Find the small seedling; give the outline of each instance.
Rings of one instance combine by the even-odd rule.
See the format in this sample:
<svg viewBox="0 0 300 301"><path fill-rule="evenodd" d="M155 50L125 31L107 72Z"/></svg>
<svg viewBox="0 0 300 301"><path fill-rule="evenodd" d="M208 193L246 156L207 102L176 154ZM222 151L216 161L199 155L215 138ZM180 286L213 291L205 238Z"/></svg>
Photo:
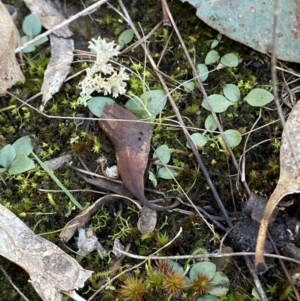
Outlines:
<svg viewBox="0 0 300 301"><path fill-rule="evenodd" d="M13 145L9 144L3 147L0 151L0 173L8 172L11 176L12 175L20 174L34 168L35 166L34 161L27 156L32 152L33 148L31 141L29 136L26 136L19 139L12 144Z"/></svg>
<svg viewBox="0 0 300 301"><path fill-rule="evenodd" d="M126 45L130 43L132 40L134 36L134 33L132 29L128 29L124 31L120 34L120 35L118 39L118 43L122 49L125 45Z"/></svg>
<svg viewBox="0 0 300 301"><path fill-rule="evenodd" d="M155 188L157 185L157 179L161 178L164 179L171 179L176 176L176 172L174 169L166 167L167 166L160 166L168 164L171 158L171 152L168 146L164 144L164 145L159 146L155 151L153 155L153 158L158 158L160 159L155 162L158 164L162 164L160 165L156 165L156 171L155 175L152 171L149 171L149 175L148 177L149 179L152 183Z"/></svg>
<svg viewBox="0 0 300 301"><path fill-rule="evenodd" d="M42 26L40 21L38 17L34 14L29 14L31 15L26 16L23 22L22 26L23 32L26 34L21 39L22 44L24 44L31 40L36 36L41 33ZM23 49L23 53L27 53L35 51L36 47L48 41L48 37L42 37L42 38L30 45Z"/></svg>

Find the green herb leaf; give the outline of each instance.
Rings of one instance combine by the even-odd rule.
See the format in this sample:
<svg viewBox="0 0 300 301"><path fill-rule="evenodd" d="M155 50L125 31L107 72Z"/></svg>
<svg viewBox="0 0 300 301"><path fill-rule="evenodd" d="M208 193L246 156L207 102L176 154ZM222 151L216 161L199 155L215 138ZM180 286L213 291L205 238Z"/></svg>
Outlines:
<svg viewBox="0 0 300 301"><path fill-rule="evenodd" d="M209 73L209 71L207 65L203 64L198 64L197 67L198 73L201 81L204 82L206 80L207 80Z"/></svg>
<svg viewBox="0 0 300 301"><path fill-rule="evenodd" d="M212 50L208 52L205 58L205 64L208 65L216 63L220 58L220 57L219 53L216 50Z"/></svg>
<svg viewBox="0 0 300 301"><path fill-rule="evenodd" d="M158 186L157 185L157 178L156 178L154 173L151 171L149 171L148 176L148 178L151 182L154 187Z"/></svg>
<svg viewBox="0 0 300 301"><path fill-rule="evenodd" d="M225 112L229 106L233 104L233 103L229 101L223 96L219 94L213 94L208 97L209 100L213 110L215 111L213 112L220 113ZM206 110L210 111L209 105L208 104L206 100L203 100L202 104L201 104Z"/></svg>
<svg viewBox="0 0 300 301"><path fill-rule="evenodd" d="M34 14L29 14L31 15L26 16L23 22L22 27L24 33L28 36L32 38L40 33L42 28L41 23L38 17Z"/></svg>
<svg viewBox="0 0 300 301"><path fill-rule="evenodd" d="M175 170L171 168L162 167L158 169L157 173L157 177L160 178L167 179L167 180L171 179L176 176L176 172Z"/></svg>
<svg viewBox="0 0 300 301"><path fill-rule="evenodd" d="M248 94L244 99L249 105L256 107L260 107L265 105L271 102L274 98L273 94L263 89L259 88L254 88L256 89L251 90Z"/></svg>
<svg viewBox="0 0 300 301"><path fill-rule="evenodd" d="M191 137L194 143L198 149L202 149L205 144L206 144L208 140L207 137L206 137L199 133L195 133L191 135ZM189 148L191 148L189 142L188 143L187 141L186 146Z"/></svg>
<svg viewBox="0 0 300 301"><path fill-rule="evenodd" d="M238 58L234 53L229 53L221 57L221 62L224 66L231 67L236 67L238 64L239 63Z"/></svg>
<svg viewBox="0 0 300 301"><path fill-rule="evenodd" d="M16 157L16 153L14 148L10 144L5 146L0 150L0 166L4 167L4 169L3 171L7 170L8 168L11 164L15 158Z"/></svg>
<svg viewBox="0 0 300 301"><path fill-rule="evenodd" d="M33 150L33 146L31 141L30 136L25 136L21 138L20 138L13 143L12 146L14 149L16 153L16 156L23 155L28 156L31 152Z"/></svg>
<svg viewBox="0 0 300 301"><path fill-rule="evenodd" d="M153 158L157 158L158 156L159 160L157 162L163 163L167 165L170 160L171 156L171 154L170 150L168 146L164 144L164 145L159 146L155 151L153 155Z"/></svg>
<svg viewBox="0 0 300 301"><path fill-rule="evenodd" d="M215 131L217 128L217 124L213 116L212 115L211 113L210 116L209 114L205 121L205 129L209 131Z"/></svg>
<svg viewBox="0 0 300 301"><path fill-rule="evenodd" d="M124 46L132 41L134 34L133 30L132 29L128 29L124 31L120 34L120 35L118 39L118 44L122 47L120 48L124 47Z"/></svg>
<svg viewBox="0 0 300 301"><path fill-rule="evenodd" d="M9 174L14 175L22 173L34 168L35 166L34 161L26 156L25 154L20 154L22 155L17 156L10 166L8 170Z"/></svg>
<svg viewBox="0 0 300 301"><path fill-rule="evenodd" d="M216 266L214 263L210 262L199 262L201 263L197 263L192 266L190 272L189 271L190 278L193 282L196 279L199 274L201 275L205 275L209 280L213 278L216 272Z"/></svg>
<svg viewBox="0 0 300 301"><path fill-rule="evenodd" d="M94 97L88 100L87 105L90 110L95 116L100 117L101 117L102 113L107 102L109 104L113 104L115 103L114 100L108 97Z"/></svg>
<svg viewBox="0 0 300 301"><path fill-rule="evenodd" d="M231 130L228 130L224 131L224 135L225 135L227 140L230 147L233 148L238 145L239 145L242 139L242 136L239 131L230 129ZM221 135L217 136L220 138L221 138Z"/></svg>
<svg viewBox="0 0 300 301"><path fill-rule="evenodd" d="M223 92L225 96L228 100L232 102L236 102L240 100L241 94L239 89L236 85L232 84L226 84L223 88Z"/></svg>
<svg viewBox="0 0 300 301"><path fill-rule="evenodd" d="M223 272L219 271L217 271L213 278L211 282L212 287L209 289L208 293L215 296L221 297L226 295L229 289L230 283L229 279L228 278Z"/></svg>

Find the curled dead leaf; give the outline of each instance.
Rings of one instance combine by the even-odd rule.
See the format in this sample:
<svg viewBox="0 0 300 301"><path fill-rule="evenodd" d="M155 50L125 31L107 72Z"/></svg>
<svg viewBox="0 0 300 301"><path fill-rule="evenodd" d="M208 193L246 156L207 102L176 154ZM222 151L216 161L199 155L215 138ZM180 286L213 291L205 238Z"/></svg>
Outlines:
<svg viewBox="0 0 300 301"><path fill-rule="evenodd" d="M20 39L18 31L10 15L0 0L0 18L2 26L0 26L0 37L1 35L0 44L0 94L4 93L17 82L25 83L25 79L17 62L15 55L15 49L18 45Z"/></svg>
<svg viewBox="0 0 300 301"><path fill-rule="evenodd" d="M299 132L300 124L300 102L298 101L290 114L285 126L282 137L282 141L280 151L280 176L277 185L268 202L265 208L261 222L257 239L255 261L255 267L258 272L264 272L266 269L264 258L264 247L268 226L272 219L277 206L283 197L289 194L298 193L300 192L300 171L298 167L300 166L300 130ZM290 139L287 139L289 135Z"/></svg>
<svg viewBox="0 0 300 301"><path fill-rule="evenodd" d="M107 135L114 147L119 173L123 182L129 191L144 205L153 210L162 211L176 207L180 203L176 202L169 206L164 207L153 204L147 200L144 194L144 177L147 167L150 148L150 143L154 126L150 123L144 122L138 118L128 110L117 104L106 104L102 115L98 122L100 127Z"/></svg>

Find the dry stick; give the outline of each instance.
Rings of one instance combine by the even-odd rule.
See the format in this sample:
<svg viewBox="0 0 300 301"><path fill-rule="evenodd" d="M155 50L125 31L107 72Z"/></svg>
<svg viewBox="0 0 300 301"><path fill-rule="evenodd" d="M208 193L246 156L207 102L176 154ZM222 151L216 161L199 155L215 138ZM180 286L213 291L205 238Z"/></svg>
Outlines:
<svg viewBox="0 0 300 301"><path fill-rule="evenodd" d="M153 59L147 48L143 43L142 45L145 52L154 70L162 85L162 86L166 93L169 101L171 105L182 128L183 132L186 137L198 163L209 186L227 223L229 227L232 227L232 223L217 192L210 177L206 168L192 139L185 126L184 122L180 113L174 101L171 96L168 88ZM122 1L123 0L119 0L119 3L122 8L124 13L126 17L126 20L134 31L135 35L140 39L141 37L139 33L136 29ZM174 21L167 8L167 10L171 21L174 27ZM175 28L176 33L178 33Z"/></svg>
<svg viewBox="0 0 300 301"><path fill-rule="evenodd" d="M222 138L225 143L228 150L232 158L234 164L237 170L239 171L239 165L234 155L225 135L224 136L224 131L210 103L210 101L202 83L200 79L197 71L190 56L180 35L180 33L177 27L172 15L166 2L166 0L162 0L168 13L173 27L176 33L190 65L193 71L195 79L197 82L204 97L208 104L219 130ZM243 184L249 196L250 196L250 190L246 182L243 183Z"/></svg>
<svg viewBox="0 0 300 301"><path fill-rule="evenodd" d="M33 39L21 46L15 49L15 53L17 53L21 51L28 46L34 43L40 39L49 35L55 31L56 30L72 22L80 17L89 13L97 8L109 0L102 0L90 6L76 14L66 20L55 26L43 33L37 36Z"/></svg>
<svg viewBox="0 0 300 301"><path fill-rule="evenodd" d="M262 286L260 281L258 277L248 256L244 256L244 259L249 270L251 274L255 284L258 294L259 294L262 301L268 301L268 299Z"/></svg>
<svg viewBox="0 0 300 301"><path fill-rule="evenodd" d="M146 256L133 254L125 251L118 248L115 248L115 250L121 253L126 255L131 258L142 260L146 259L151 260L182 260L191 259L212 258L232 257L243 256L254 256L256 252L243 252L221 253L215 253L191 255L187 255L167 256L156 256L150 255ZM272 254L266 253L265 256L267 257L279 259L280 258L284 260L299 264L300 264L300 261L295 259L279 255Z"/></svg>
<svg viewBox="0 0 300 301"><path fill-rule="evenodd" d="M276 60L277 38L278 23L279 7L279 1L277 0L274 3L273 33L272 37L273 39L271 61L271 74L273 89L274 98L277 108L279 117L283 128L283 133L285 130L285 122L284 118L280 104L278 95L277 82ZM268 217L273 209L271 208L275 205L269 201L266 206L264 212L261 222L258 234L256 248L255 267L258 272L264 272L266 269L264 258L264 248L267 232L268 226L270 222ZM300 163L297 158L298 158L292 145L291 140L289 133L286 133L287 140L291 150L292 154L295 159L297 167L300 172Z"/></svg>

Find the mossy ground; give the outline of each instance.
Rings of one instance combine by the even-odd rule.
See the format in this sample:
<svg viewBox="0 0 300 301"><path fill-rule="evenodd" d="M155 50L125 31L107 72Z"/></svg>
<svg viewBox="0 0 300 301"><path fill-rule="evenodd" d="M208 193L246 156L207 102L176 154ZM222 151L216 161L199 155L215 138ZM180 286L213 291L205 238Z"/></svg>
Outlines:
<svg viewBox="0 0 300 301"><path fill-rule="evenodd" d="M79 95L77 87L80 78L76 77L62 86L61 90L46 104L45 113L60 118L48 118L20 103L17 98L25 100L40 92L45 68L50 59L49 46L41 46L35 53L27 54L23 68L26 81L25 85L17 85L10 91L17 97L1 96L1 107L16 105L15 109L0 113L0 147L13 142L23 135L32 135L36 152L43 161L70 153L75 166L79 158L94 172L97 167L96 159L102 154L108 156L110 164L115 162L112 146L95 122L78 124L63 117L89 114L87 108L77 106L76 101ZM166 233L170 239L177 233L180 226L185 234L163 252L167 254L191 254L196 248L204 248L210 252L218 248L211 232L202 220L194 213L190 216L177 212L159 213L156 233L145 238L141 237L136 227L138 214L135 208L121 203L103 208L90 222L106 250L111 250L114 238L118 237L123 244L131 244L130 252L142 255L147 255L159 248L159 234ZM19 216L37 233L44 233L63 228L67 221L79 213L76 209L67 217L70 200L62 193L50 192L54 201L38 189L53 190L58 189L49 176L37 165L35 169L18 176L4 175L0 188L0 202ZM274 105L269 105L270 110L263 110L262 116L257 125L258 130L252 133L247 145L248 149L267 139L248 153L246 160L246 176L251 190L262 195L270 195L276 184L279 173L279 139L281 135L281 128ZM152 143L154 148L166 143L172 151L172 165L182 168L177 177L179 184L197 207L210 206L218 212L218 208L204 179L198 170L191 151L185 147L186 142L181 130L157 122L154 131ZM239 86L244 96L254 87L270 86L269 58L224 37L218 50L222 55L233 51L244 61L236 68L226 68L212 73L205 87L208 94L219 93L225 83L233 83ZM248 198L243 188L235 189L237 171L219 144L212 140L200 153L226 209L239 215L242 205ZM192 73L178 40L171 28L161 27L147 40L147 45L155 60L160 58L168 38L172 35L160 64L160 70L169 76L168 83L172 89L182 82L192 78ZM170 1L170 7L187 48L197 62L203 62L212 41L218 33L208 27L197 18L192 7L179 1ZM87 16L71 25L75 33L76 47L87 51L88 40L99 35L110 40L116 40L121 32L127 28L127 24L111 9L101 8L92 21ZM173 95L187 126L204 129L204 121L208 114L200 105L203 98L197 89L190 94L179 88ZM220 118L223 127L236 129L243 133L248 132L260 113L258 109L243 103L229 108ZM125 1L125 5L146 34L162 19L160 1L146 1L140 6L135 7L130 1ZM67 167L54 172L67 189L81 189L73 194L83 206L94 202L98 197L78 175ZM132 51L119 58L119 62L134 70L142 66L139 72L147 71L146 83L152 89L161 87L149 63L144 67L145 54L141 47ZM232 261L226 271L231 283L231 296L241 296L229 300L250 300L251 286L243 280L242 274L249 275L245 267L237 274ZM13 264L1 259L1 263L18 287L33 301L39 299L27 281L28 275ZM81 262L84 267L95 271L96 275L88 284L96 290L97 277L106 270L113 256L101 260L94 252ZM179 187L174 181L160 179L156 189L171 197L181 194ZM1 274L1 291L6 300L17 300L16 293ZM139 95L143 90L143 84L132 77L128 85L128 92ZM162 120L171 124L175 117L168 104L161 116ZM112 300L117 297L115 291L104 291L93 300ZM8 1L20 9L22 16L18 19L19 29L23 17L29 13L19 1ZM78 62L72 65L72 74L83 69L86 63ZM58 240L58 234L49 234L44 237L64 248ZM233 150L238 159L243 153L243 143ZM68 0L65 4L72 10L79 4ZM141 267L136 274L143 278L145 274L145 267ZM247 64L253 61L261 63L259 69ZM38 109L40 102L39 97L30 104ZM128 258L123 263L123 267L136 263ZM165 293L160 290L161 296L161 301L166 299ZM124 103L127 99L120 96L119 102ZM189 300L179 297L175 300ZM100 26L97 17L102 19ZM271 278L265 281L270 284ZM85 1L88 6L91 1Z"/></svg>

